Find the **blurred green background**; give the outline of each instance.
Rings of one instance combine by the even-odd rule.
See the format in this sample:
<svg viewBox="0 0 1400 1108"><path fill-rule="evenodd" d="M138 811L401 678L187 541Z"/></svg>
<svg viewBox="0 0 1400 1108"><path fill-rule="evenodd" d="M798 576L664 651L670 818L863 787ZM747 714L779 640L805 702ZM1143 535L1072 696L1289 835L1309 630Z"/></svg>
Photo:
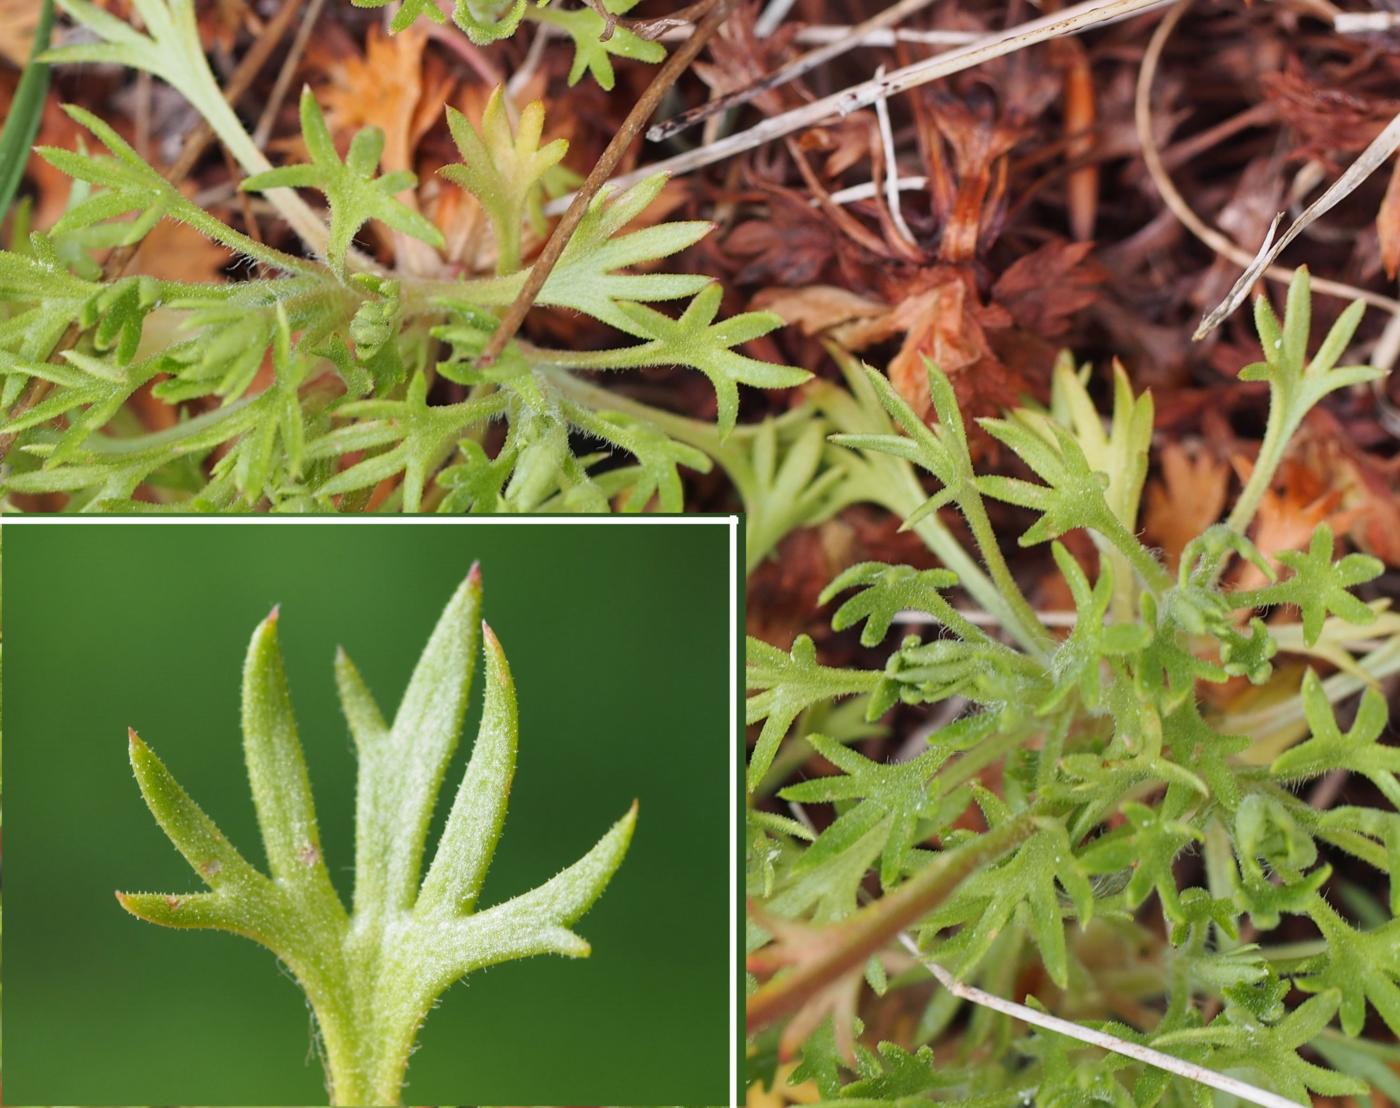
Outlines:
<svg viewBox="0 0 1400 1108"><path fill-rule="evenodd" d="M576 859L639 797L639 827L628 858L600 902L575 927L594 947L590 959L535 958L481 971L449 989L424 1026L403 1094L409 1103L635 1104L728 1102L729 666L728 528L723 525L485 524L451 526L360 524L30 526L6 528L4 579L5 836L3 1040L7 1104L325 1104L322 1075L302 994L263 947L221 932L167 930L135 920L118 907L113 890L177 892L203 887L145 810L127 761L126 726L134 727L249 859L264 864L242 758L239 718L240 669L250 633L274 603L332 877L348 904L353 874L354 754L333 687L333 648L342 643L390 716L442 607L475 558L484 567L484 610L510 658L522 712L519 759L505 830L480 903L486 907L534 886ZM429 840L429 858L470 751L482 695L478 665L471 713L443 788Z"/></svg>

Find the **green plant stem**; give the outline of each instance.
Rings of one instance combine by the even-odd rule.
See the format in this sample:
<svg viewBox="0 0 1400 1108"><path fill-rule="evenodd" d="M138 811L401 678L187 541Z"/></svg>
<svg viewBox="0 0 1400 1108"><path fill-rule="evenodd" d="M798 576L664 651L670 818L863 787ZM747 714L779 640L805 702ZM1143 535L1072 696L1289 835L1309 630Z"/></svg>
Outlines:
<svg viewBox="0 0 1400 1108"><path fill-rule="evenodd" d="M187 81L175 86L196 109L236 161L249 175L272 170L272 164L258 147L227 100L200 52L197 60L188 59ZM324 256L329 234L326 225L292 189L277 189L266 192L266 197L309 248ZM361 255L360 262L368 262Z"/></svg>
<svg viewBox="0 0 1400 1108"><path fill-rule="evenodd" d="M1028 736L1027 732L1017 729L997 733L978 744L936 775L937 796L945 796L976 776L980 771L1020 745Z"/></svg>
<svg viewBox="0 0 1400 1108"><path fill-rule="evenodd" d="M1110 512L1109 516L1096 528L1127 560L1143 581L1153 593L1159 594L1172 586L1172 577L1125 524Z"/></svg>
<svg viewBox="0 0 1400 1108"><path fill-rule="evenodd" d="M1301 419L1283 410L1282 404L1270 403L1264 436L1250 476L1226 519L1226 526L1240 534L1246 532L1256 513L1264 495L1268 490L1287 449L1290 439ZM1216 572L1215 580L1223 569L1223 564Z"/></svg>
<svg viewBox="0 0 1400 1108"><path fill-rule="evenodd" d="M1042 659L1047 658L1056 643L1044 627L1011 572L998 543L981 495L968 479L957 498L957 503L967 521L983 561L1012 619L1007 628L1019 630L1016 637Z"/></svg>
<svg viewBox="0 0 1400 1108"><path fill-rule="evenodd" d="M1011 574L998 545L979 492L971 486L972 476L969 471L956 500L968 523L991 579L933 514L918 521L913 528L960 579L960 583L985 610L996 615L1005 630L1038 659L1047 659L1054 644ZM890 430L888 417L872 427L868 413L882 412L883 405L866 378L861 363L832 342L825 345L847 380L850 392L842 395L831 389L822 394L833 399L825 408L841 431L860 433L886 433ZM899 485L907 497L912 493L914 501L892 505L878 496L871 497L907 519L928 497L910 464L885 454L880 464L901 474Z"/></svg>
<svg viewBox="0 0 1400 1108"><path fill-rule="evenodd" d="M891 893L859 910L853 917L826 930L831 940L822 945L819 953L770 980L749 996L746 1005L746 1027L750 1035L796 1012L819 991L848 973L859 970L870 957L946 898L968 875L990 864L1030 837L1036 830L1038 811L1030 809L961 847L948 851Z"/></svg>

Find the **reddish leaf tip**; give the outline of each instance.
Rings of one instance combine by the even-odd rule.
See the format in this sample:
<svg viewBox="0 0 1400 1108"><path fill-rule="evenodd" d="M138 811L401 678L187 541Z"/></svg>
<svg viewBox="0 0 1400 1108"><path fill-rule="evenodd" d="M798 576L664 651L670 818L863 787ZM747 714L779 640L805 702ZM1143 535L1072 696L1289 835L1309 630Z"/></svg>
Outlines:
<svg viewBox="0 0 1400 1108"><path fill-rule="evenodd" d="M133 747L140 745L141 741L137 733L134 728L128 726L128 737L129 745Z"/></svg>
<svg viewBox="0 0 1400 1108"><path fill-rule="evenodd" d="M276 603L273 607L264 622L268 624L276 624L280 616L280 603Z"/></svg>
<svg viewBox="0 0 1400 1108"><path fill-rule="evenodd" d="M495 651L500 651L500 643L488 623L483 619L481 626L484 640L487 647Z"/></svg>
<svg viewBox="0 0 1400 1108"><path fill-rule="evenodd" d="M479 588L482 580L482 574L479 560L474 560L470 568L467 577L467 583L474 588Z"/></svg>

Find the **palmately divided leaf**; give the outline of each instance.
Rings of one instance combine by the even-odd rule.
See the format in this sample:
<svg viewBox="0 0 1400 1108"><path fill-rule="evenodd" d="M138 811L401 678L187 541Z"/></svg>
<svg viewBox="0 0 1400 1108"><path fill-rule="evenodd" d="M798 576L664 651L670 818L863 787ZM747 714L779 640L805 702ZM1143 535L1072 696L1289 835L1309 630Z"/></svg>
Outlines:
<svg viewBox="0 0 1400 1108"><path fill-rule="evenodd" d="M242 181L241 189L260 192L279 187L312 187L324 193L330 207L330 232L326 257L334 272L344 277L347 253L356 232L371 219L376 219L401 232L440 248L446 245L440 231L422 215L395 198L395 194L415 186L417 177L409 171L398 171L374 179L386 138L381 130L371 126L360 131L354 136L344 163L340 160L318 103L308 87L303 89L300 106L301 124L311 163L282 167L254 175Z"/></svg>
<svg viewBox="0 0 1400 1108"><path fill-rule="evenodd" d="M718 404L717 421L721 437L727 436L738 419L738 383L761 388L789 388L802 383L812 376L808 371L790 366L778 365L738 354L731 348L765 335L783 324L781 318L768 312L748 312L715 323L724 290L712 281L691 302L677 320L641 304L623 302L616 305L631 324L627 330L651 341L617 352L617 364L641 366L670 364L688 366L706 374L715 390Z"/></svg>
<svg viewBox="0 0 1400 1108"><path fill-rule="evenodd" d="M1075 439L1057 425L1053 425L1054 445L1029 427L1010 420L984 419L979 422L988 433L1011 448L1046 484L1038 485L1020 479L1000 476L984 476L976 479L977 488L989 496L1040 512L1042 517L1019 538L1020 545L1027 546L1054 539L1071 530L1086 526L1106 533L1113 518L1105 498L1109 480L1105 474L1091 470L1084 454Z"/></svg>
<svg viewBox="0 0 1400 1108"><path fill-rule="evenodd" d="M1334 537L1329 524L1321 523L1314 532L1307 552L1287 551L1278 554L1278 560L1293 571L1288 578L1259 590L1231 594L1229 600L1235 606L1263 607L1279 604L1295 605L1301 612L1305 645L1311 647L1317 643L1327 616L1331 614L1361 627L1375 621L1377 613L1351 593L1352 587L1371 581L1383 572L1384 564L1375 557L1358 553L1348 554L1333 563Z"/></svg>
<svg viewBox="0 0 1400 1108"><path fill-rule="evenodd" d="M1396 809L1400 810L1400 749L1378 742L1387 722L1388 710L1384 696L1372 687L1363 694L1352 728L1343 733L1337 724L1333 708L1315 671L1309 669L1304 677L1301 690L1304 712L1311 731L1310 738L1279 756L1270 767L1271 774L1284 779L1308 778L1339 769L1362 774L1372 781Z"/></svg>
<svg viewBox="0 0 1400 1108"><path fill-rule="evenodd" d="M659 43L643 38L625 26L614 25L608 35L606 21L592 5L567 10L556 5L541 4L528 10L529 18L561 28L573 39L575 54L568 77L569 86L576 84L587 71L602 89L610 91L614 87L615 77L610 55L651 63L660 62L665 56L665 49ZM623 15L635 7L641 0L603 0L600 6L613 15ZM459 8L470 0L458 0Z"/></svg>
<svg viewBox="0 0 1400 1108"><path fill-rule="evenodd" d="M701 473L709 473L713 463L702 451L669 437L661 428L650 422L622 412L601 411L593 412L581 406L565 403L565 415L575 427L626 450L638 460L636 478L629 483L627 495L622 504L622 512L643 511L654 494L662 512L679 512L683 510L683 493L678 467L682 465Z"/></svg>
<svg viewBox="0 0 1400 1108"><path fill-rule="evenodd" d="M249 778L273 880L247 863L133 731L129 736L131 761L144 799L163 830L213 892L193 894L117 893L122 908L143 920L171 927L221 929L252 938L274 951L304 989L317 1018L333 1104L395 1104L418 1027L440 992L458 978L482 967L537 954L589 955L588 943L569 929L601 895L626 854L636 822L637 802L582 858L530 892L474 915L473 908L502 827L514 763L518 715L509 668L498 640L480 623L481 577L475 565L444 610L416 668L392 725L386 723L360 674L342 650L335 661L339 691L360 760L354 913L347 915L326 874L305 767L277 640L278 611L259 624L250 645L244 676L243 719ZM421 892L418 880L427 828L442 775L464 717L477 644L483 637L486 659L485 708L473 753Z"/></svg>
<svg viewBox="0 0 1400 1108"><path fill-rule="evenodd" d="M1209 1044L1213 1049L1204 1062L1218 1071L1240 1070L1303 1105L1311 1104L1310 1090L1326 1096L1363 1096L1369 1091L1365 1083L1323 1068L1301 1058L1296 1052L1324 1030L1337 1010L1340 996L1333 990L1309 999L1274 1025L1268 1026L1240 1008L1229 1008L1206 1027L1169 1033L1156 1038L1153 1045L1174 1054L1179 1046Z"/></svg>
<svg viewBox="0 0 1400 1108"><path fill-rule="evenodd" d="M842 1091L842 1099L865 1098L878 1103L904 1103L904 1098L915 1098L916 1102L923 1100L916 1095L949 1084L947 1078L940 1076L932 1049L927 1044L912 1053L891 1042L882 1042L876 1047L883 1064L880 1069L845 1087Z"/></svg>
<svg viewBox="0 0 1400 1108"><path fill-rule="evenodd" d="M945 569L916 570L908 566L892 566L876 562L866 562L849 567L829 583L819 596L818 603L827 604L839 593L853 587L863 587L862 591L846 600L832 617L832 628L837 631L844 630L865 619L860 641L866 646L874 646L884 639L891 623L902 610L909 609L926 612L967 639L986 642L986 637L957 613L939 591L958 585L957 575Z"/></svg>
<svg viewBox="0 0 1400 1108"><path fill-rule="evenodd" d="M1099 838L1081 853L1080 860L1087 874L1104 874L1127 869L1132 871L1124 895L1129 908L1137 908L1154 890L1158 893L1164 915L1170 923L1184 923L1187 918L1182 910L1173 863L1178 854L1194 842L1202 841L1204 837L1192 824L1180 818L1189 795L1180 785L1171 785L1168 790L1168 800L1158 809L1133 801L1126 801L1121 808L1128 822L1118 829Z"/></svg>
<svg viewBox="0 0 1400 1108"><path fill-rule="evenodd" d="M1080 860L1075 857L1063 827L1057 824L1036 832L1002 865L984 869L965 880L956 893L926 919L923 930L926 941L941 930L961 924L968 933L957 946L957 974L965 977L987 956L995 940L1019 910L1026 913L1048 975L1062 988L1068 986L1068 965L1064 923L1057 884L1071 897L1083 925L1087 925L1093 911L1093 893ZM987 797L979 795L985 806Z"/></svg>
<svg viewBox="0 0 1400 1108"><path fill-rule="evenodd" d="M747 791L754 791L768 771L781 741L796 718L804 709L819 702L873 690L880 681L880 673L824 667L817 662L814 644L809 636L801 635L794 642L790 652L786 653L752 636L747 640L746 686L759 691L746 700L746 724L765 723L751 755L747 775Z"/></svg>
<svg viewBox="0 0 1400 1108"><path fill-rule="evenodd" d="M1075 602L1076 612L1075 624L1070 636L1057 650L1052 660L1056 681L1055 690L1039 708L1043 714L1058 706L1073 690L1077 690L1084 706L1092 711L1101 707L1104 698L1103 664L1106 660L1139 651L1151 640L1152 631L1138 623L1105 623L1113 597L1114 577L1112 562L1106 559L1101 562L1098 580L1091 588L1086 574L1061 543L1053 542L1052 553Z"/></svg>
<svg viewBox="0 0 1400 1108"><path fill-rule="evenodd" d="M1381 378L1385 371L1365 365L1336 366L1350 343L1364 313L1365 303L1357 299L1341 313L1310 362L1306 357L1311 323L1310 275L1306 267L1299 267L1289 285L1284 320L1281 324L1265 296L1255 300L1255 321L1266 360L1250 364L1240 371L1240 380L1269 382L1272 409L1277 409L1286 440L1308 410L1333 390Z"/></svg>
<svg viewBox="0 0 1400 1108"><path fill-rule="evenodd" d="M1393 919L1374 930L1360 931L1350 926L1322 896L1313 895L1308 910L1326 941L1326 949L1309 968L1309 972L1293 981L1299 988L1312 994L1335 990L1340 996L1340 1017L1343 1031L1353 1038L1361 1033L1365 1024L1367 1003L1374 1009L1394 1035L1400 1036L1400 920Z"/></svg>
<svg viewBox="0 0 1400 1108"><path fill-rule="evenodd" d="M498 85L488 100L479 129L449 104L447 111L448 124L464 163L443 167L440 174L471 192L480 201L492 223L498 248L497 273L511 273L520 267L520 234L527 219L539 230L543 229L543 180L547 172L561 161L569 145L560 138L540 147L544 116L543 104L536 100L521 110L519 122L513 129L507 116L503 91Z"/></svg>
<svg viewBox="0 0 1400 1108"><path fill-rule="evenodd" d="M858 800L824 830L795 866L795 871L806 870L840 854L879 826L884 837L880 875L882 887L888 890L898 884L908 865L910 852L919 839L918 824L929 802L929 783L939 766L958 750L966 748L987 733L987 717L977 717L959 730L944 728L936 747L907 762L895 764L878 763L818 733L805 736L814 750L846 775L812 778L779 791L781 799L800 803Z"/></svg>
<svg viewBox="0 0 1400 1108"><path fill-rule="evenodd" d="M418 512L428 480L437 467L450 456L464 429L502 413L508 400L502 393L449 405L431 406L427 403L427 379L421 372L411 381L403 400L365 400L343 406L338 414L365 419L324 436L306 449L308 461L396 443L383 453L374 453L330 478L317 490L322 496L330 496L375 485L402 471L403 509L407 512Z"/></svg>
<svg viewBox="0 0 1400 1108"><path fill-rule="evenodd" d="M632 231L624 230L657 197L668 178L656 173L617 195L607 185L595 195L540 291L537 303L578 310L629 334L645 337L619 308L618 301L666 301L694 295L712 282L701 275L655 273L631 274L616 271L669 257L695 244L713 229L709 221L683 221L662 223Z"/></svg>

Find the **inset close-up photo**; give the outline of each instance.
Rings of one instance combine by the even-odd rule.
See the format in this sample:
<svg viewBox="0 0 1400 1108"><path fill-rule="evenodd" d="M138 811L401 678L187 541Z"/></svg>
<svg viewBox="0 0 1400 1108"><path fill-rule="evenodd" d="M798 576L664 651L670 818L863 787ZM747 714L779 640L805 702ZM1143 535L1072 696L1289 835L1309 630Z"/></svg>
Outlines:
<svg viewBox="0 0 1400 1108"><path fill-rule="evenodd" d="M5 1095L14 1102L394 1105L400 1103L724 1103L729 1097L736 1015L733 1002L732 703L735 613L733 520L641 525L298 526L294 524L41 526L6 529L4 587L6 671Z"/></svg>

